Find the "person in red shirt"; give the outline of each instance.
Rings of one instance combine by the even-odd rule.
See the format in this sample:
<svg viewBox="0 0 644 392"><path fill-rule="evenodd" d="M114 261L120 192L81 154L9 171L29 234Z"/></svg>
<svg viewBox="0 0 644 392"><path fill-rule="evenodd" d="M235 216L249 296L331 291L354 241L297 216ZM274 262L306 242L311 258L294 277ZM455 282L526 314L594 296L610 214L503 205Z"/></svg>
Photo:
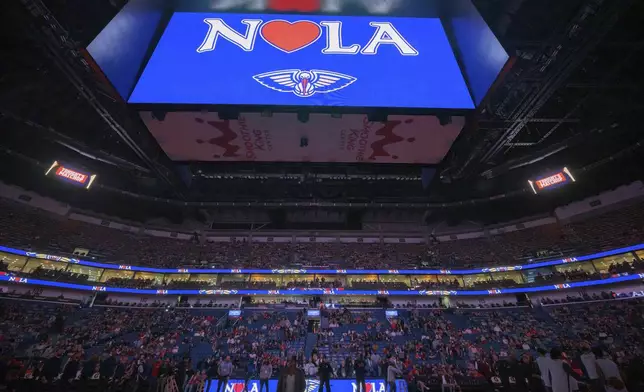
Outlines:
<svg viewBox="0 0 644 392"><path fill-rule="evenodd" d="M153 365L151 373L152 377L158 377L159 375L160 368L162 363L160 360L157 360Z"/></svg>

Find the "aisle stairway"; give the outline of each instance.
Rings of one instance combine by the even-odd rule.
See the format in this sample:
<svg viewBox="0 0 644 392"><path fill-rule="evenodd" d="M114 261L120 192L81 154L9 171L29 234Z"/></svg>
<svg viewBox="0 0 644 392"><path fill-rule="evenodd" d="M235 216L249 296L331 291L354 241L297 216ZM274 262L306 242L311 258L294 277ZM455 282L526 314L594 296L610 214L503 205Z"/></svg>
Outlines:
<svg viewBox="0 0 644 392"><path fill-rule="evenodd" d="M305 343L304 354L305 352L305 358L310 358L313 350L314 349L317 342L317 333L308 332Z"/></svg>

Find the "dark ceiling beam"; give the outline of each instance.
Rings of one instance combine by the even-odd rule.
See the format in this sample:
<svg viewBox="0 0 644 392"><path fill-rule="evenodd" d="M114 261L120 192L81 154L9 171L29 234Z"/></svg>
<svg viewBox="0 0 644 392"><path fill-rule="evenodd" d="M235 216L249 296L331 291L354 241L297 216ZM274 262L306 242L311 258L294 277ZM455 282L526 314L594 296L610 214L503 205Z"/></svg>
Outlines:
<svg viewBox="0 0 644 392"><path fill-rule="evenodd" d="M622 68L626 64L633 58L635 54L640 52L644 47L644 41L642 44L637 46L631 47L629 51L626 55L621 57L620 61L607 72L605 73L602 82L596 87L600 87L610 84L610 81ZM587 102L590 98L596 94L596 90L593 90L581 99L579 99L574 107L569 110L562 120L568 119L572 115ZM562 125L563 125L564 121L557 121L552 127L536 144L540 144L544 141Z"/></svg>
<svg viewBox="0 0 644 392"><path fill-rule="evenodd" d="M549 47L557 45L553 42L543 41L510 41L505 42L509 48L511 47L517 50L528 49L532 49L544 47ZM640 45L643 41L638 40L636 41L605 41L598 44L598 48L613 48L618 49L631 47Z"/></svg>
<svg viewBox="0 0 644 392"><path fill-rule="evenodd" d="M572 83L566 84L565 88L576 89L597 89L608 90L612 89L619 90L641 90L640 83L635 82L631 83L623 83L625 82L617 83L605 83L595 82L593 83Z"/></svg>
<svg viewBox="0 0 644 392"><path fill-rule="evenodd" d="M580 122L580 119L570 118L530 118L525 120L526 122L533 123L550 123L557 122L576 123ZM489 119L491 120L479 120L479 124L512 124L516 121L510 120Z"/></svg>
<svg viewBox="0 0 644 392"><path fill-rule="evenodd" d="M89 159L100 161L118 167L122 170L131 171L135 171L148 174L149 170L135 163L114 155L101 151L97 151L89 147L75 139L69 137L57 131L53 128L44 126L32 120L28 120L0 107L0 118L6 118L23 125L40 133L42 137L56 143L61 146Z"/></svg>
<svg viewBox="0 0 644 392"><path fill-rule="evenodd" d="M79 94L90 106L102 120L137 156L151 171L157 178L166 183L179 199L184 197L182 190L186 187L175 172L160 163L160 155L155 158L150 156L100 101L94 93L94 86L89 86L80 75L78 70L82 69L87 70L85 66L81 65L79 59L83 58L69 38L69 34L58 23L55 18L40 0L21 0L25 7L33 19L26 27L35 40L41 47L45 53L63 73L76 89ZM130 120L128 125L133 125Z"/></svg>
<svg viewBox="0 0 644 392"><path fill-rule="evenodd" d="M570 54L562 58L562 50L558 51L559 57L552 60L557 64L551 68L549 72L550 77L539 89L533 90L532 94L525 98L513 117L515 121L480 159L481 163L489 162L498 154L505 149L524 128L528 124L528 120L534 116L552 96L555 92L578 67L591 51L595 49L603 37L610 31L626 8L631 5L631 1L607 2L609 9L606 17L602 17L604 13L598 13L604 2L597 0L583 6L578 15L569 25L562 39L568 39L574 30L582 40L581 45L571 42L566 45L576 45L569 50ZM593 18L599 18L598 23L586 23L579 33L580 23L587 22L588 17ZM588 16L588 9L594 9L595 15ZM565 48L566 44L561 47Z"/></svg>

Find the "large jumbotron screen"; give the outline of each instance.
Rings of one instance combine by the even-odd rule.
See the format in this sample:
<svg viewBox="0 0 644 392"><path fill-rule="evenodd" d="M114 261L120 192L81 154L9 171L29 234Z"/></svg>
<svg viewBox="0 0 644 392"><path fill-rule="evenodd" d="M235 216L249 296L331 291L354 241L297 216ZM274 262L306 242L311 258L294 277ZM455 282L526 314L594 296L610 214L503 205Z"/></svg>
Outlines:
<svg viewBox="0 0 644 392"><path fill-rule="evenodd" d="M194 13L179 12L173 15L129 99L133 104L174 104L312 106L398 108L474 109L474 103L440 18L407 18L364 16Z"/></svg>
<svg viewBox="0 0 644 392"><path fill-rule="evenodd" d="M287 3L301 11L304 2L228 0L224 2L152 0L131 0L88 47L88 59L137 112L169 157L175 161L339 162L437 164L443 159L465 124L464 115L479 106L508 61L508 55L470 0L432 1L399 0L382 9L367 1L309 1L311 13L290 13ZM328 8L331 3L342 6L339 11ZM381 117L388 110L389 118Z"/></svg>

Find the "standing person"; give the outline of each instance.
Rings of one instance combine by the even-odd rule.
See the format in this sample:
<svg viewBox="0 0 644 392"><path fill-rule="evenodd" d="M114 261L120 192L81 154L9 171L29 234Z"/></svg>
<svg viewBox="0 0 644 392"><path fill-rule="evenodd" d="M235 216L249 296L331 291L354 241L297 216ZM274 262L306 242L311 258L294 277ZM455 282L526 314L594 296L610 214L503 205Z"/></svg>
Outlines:
<svg viewBox="0 0 644 392"><path fill-rule="evenodd" d="M395 359L391 357L389 365L387 369L387 380L389 387L389 392L396 392L396 376L401 376L402 372L397 365Z"/></svg>
<svg viewBox="0 0 644 392"><path fill-rule="evenodd" d="M380 359L380 357L375 350L371 355L371 364L373 368L373 371L377 377L381 377Z"/></svg>
<svg viewBox="0 0 644 392"><path fill-rule="evenodd" d="M387 381L388 368L390 363L393 358L391 356L387 356L382 360L380 362L380 368L379 373L386 383Z"/></svg>
<svg viewBox="0 0 644 392"><path fill-rule="evenodd" d="M550 354L546 352L546 350L542 348L538 349L539 356L536 360L537 365L539 369L544 387L547 392L551 390L551 383L549 369L551 362Z"/></svg>
<svg viewBox="0 0 644 392"><path fill-rule="evenodd" d="M224 391L228 381L233 369L233 365L232 365L230 356L226 356L225 360L220 362L218 368L218 381L217 392L220 392L220 389Z"/></svg>
<svg viewBox="0 0 644 392"><path fill-rule="evenodd" d="M217 378L218 374L218 364L217 360L213 357L207 361L206 365L205 365L207 370L206 371L207 377L205 389L206 392L210 392L211 385L213 381Z"/></svg>
<svg viewBox="0 0 644 392"><path fill-rule="evenodd" d="M367 392L366 385L365 375L366 373L366 365L362 355L359 355L354 364L354 369L356 381L356 392Z"/></svg>
<svg viewBox="0 0 644 392"><path fill-rule="evenodd" d="M349 355L345 360L344 365L345 377L347 378L351 378L353 369L353 364L352 359Z"/></svg>
<svg viewBox="0 0 644 392"><path fill-rule="evenodd" d="M43 371L43 376L48 382L52 382L58 375L60 371L62 363L62 353L59 349L54 356L46 360L44 364Z"/></svg>
<svg viewBox="0 0 644 392"><path fill-rule="evenodd" d="M286 367L281 371L278 381L277 392L305 392L306 386L305 376L303 371L296 366L296 358L292 357L288 362Z"/></svg>
<svg viewBox="0 0 644 392"><path fill-rule="evenodd" d="M582 353L580 357L585 373L588 377L590 381L590 388L591 392L603 392L604 390L603 385L601 385L597 371L596 357L591 350L588 344L584 344L582 348Z"/></svg>
<svg viewBox="0 0 644 392"><path fill-rule="evenodd" d="M266 389L266 392L270 392L269 389L269 385L268 381L272 375L273 369L273 368L268 359L265 359L260 369L260 383L259 392L262 392L265 385Z"/></svg>
<svg viewBox="0 0 644 392"><path fill-rule="evenodd" d="M320 382L320 392L322 392L324 387L326 386L326 391L331 392L330 385L330 379L334 372L332 366L327 362L326 358L323 354L320 359L320 363L318 367L318 375Z"/></svg>
<svg viewBox="0 0 644 392"><path fill-rule="evenodd" d="M540 389L533 389L533 375L535 366L533 366L533 362L531 357L528 353L524 353L521 357L520 361L516 363L514 367L513 372L515 379L515 390L525 392L532 391L536 392Z"/></svg>
<svg viewBox="0 0 644 392"><path fill-rule="evenodd" d="M248 392L249 388L249 382L254 378L256 371L255 359L249 359L247 365L247 373L246 371L244 386L245 392Z"/></svg>
<svg viewBox="0 0 644 392"><path fill-rule="evenodd" d="M620 371L616 363L610 359L605 357L603 351L600 349L596 348L593 352L596 358L597 372L600 379L605 387L606 392L628 392L626 388Z"/></svg>
<svg viewBox="0 0 644 392"><path fill-rule="evenodd" d="M315 377L317 373L317 366L314 364L312 359L308 359L310 360L304 365L304 371L306 376L309 377Z"/></svg>
<svg viewBox="0 0 644 392"><path fill-rule="evenodd" d="M553 348L550 353L551 361L549 365L549 370L552 392L573 392L575 383L571 382L571 378L574 381L580 381L581 377L573 371L572 367L568 363L563 360L561 350L557 348Z"/></svg>

